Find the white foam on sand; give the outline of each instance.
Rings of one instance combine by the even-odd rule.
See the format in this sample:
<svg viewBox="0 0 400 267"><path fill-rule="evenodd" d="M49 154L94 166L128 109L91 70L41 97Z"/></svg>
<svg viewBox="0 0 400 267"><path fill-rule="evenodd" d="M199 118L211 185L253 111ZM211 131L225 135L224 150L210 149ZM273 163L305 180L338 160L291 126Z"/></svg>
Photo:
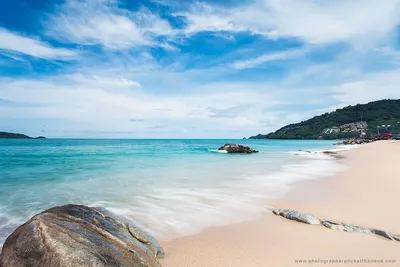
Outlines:
<svg viewBox="0 0 400 267"><path fill-rule="evenodd" d="M338 145L336 148L320 150L304 150L290 151L287 153L294 155L300 156L308 158L321 159L326 159L330 157L330 155L327 155L322 152L342 152L357 148L360 145Z"/></svg>
<svg viewBox="0 0 400 267"><path fill-rule="evenodd" d="M180 188L172 187L155 188L151 192L131 198L124 203L92 203L101 205L118 214L134 220L158 238L164 240L172 239L197 233L206 228L231 224L254 219L261 217L265 211L265 201L278 198L287 194L297 182L328 177L340 171L345 167L338 161L326 155L320 155L311 159L303 159L299 163L282 166L279 171L263 175L245 175L238 180L231 181L227 180L223 183L213 184L206 188L200 188L192 187L188 184L182 184Z"/></svg>

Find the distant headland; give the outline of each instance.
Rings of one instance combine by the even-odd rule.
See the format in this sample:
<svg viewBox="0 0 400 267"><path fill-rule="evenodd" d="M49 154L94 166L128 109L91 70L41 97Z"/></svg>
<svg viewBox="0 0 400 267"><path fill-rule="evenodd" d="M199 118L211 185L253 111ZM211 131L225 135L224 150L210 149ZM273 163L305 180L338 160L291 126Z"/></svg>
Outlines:
<svg viewBox="0 0 400 267"><path fill-rule="evenodd" d="M381 100L364 104L360 104L353 106L348 106L329 113L323 114L302 122L287 125L272 133L266 134L259 134L248 139L340 139L353 138L361 136L372 138L379 134L390 133L394 136L400 135L400 100Z"/></svg>
<svg viewBox="0 0 400 267"><path fill-rule="evenodd" d="M24 134L16 133L4 132L0 131L0 139L46 139L46 138L42 136L36 137L31 137Z"/></svg>

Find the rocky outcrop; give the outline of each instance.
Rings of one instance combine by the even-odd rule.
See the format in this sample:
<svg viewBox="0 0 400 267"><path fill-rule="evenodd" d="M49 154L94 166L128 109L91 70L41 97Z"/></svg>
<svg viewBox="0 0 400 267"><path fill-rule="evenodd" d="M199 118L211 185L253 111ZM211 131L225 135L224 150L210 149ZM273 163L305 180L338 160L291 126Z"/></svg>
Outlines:
<svg viewBox="0 0 400 267"><path fill-rule="evenodd" d="M337 143L336 145L350 145L363 144L370 143L375 141L374 139L358 138L351 138L342 142Z"/></svg>
<svg viewBox="0 0 400 267"><path fill-rule="evenodd" d="M253 149L247 146L245 146L237 144L225 144L225 145L219 148L218 150L222 151L226 151L229 153L243 153L247 154L254 153L258 153L259 151Z"/></svg>
<svg viewBox="0 0 400 267"><path fill-rule="evenodd" d="M292 220L308 224L316 225L320 225L325 227L331 229L339 230L347 232L357 232L362 233L373 234L384 238L389 240L396 241L400 241L400 236L398 235L389 233L389 232L373 228L369 228L335 221L324 219L311 214L303 213L295 210L291 210L279 209L272 208L272 212L276 215L278 215L290 220Z"/></svg>
<svg viewBox="0 0 400 267"><path fill-rule="evenodd" d="M95 208L78 205L66 205L49 209L33 217L8 237L3 247L0 257L0 266L5 267L39 266L43 267L72 266L124 266L147 267L161 267L158 259L164 257L164 252L155 239L132 222L117 216L102 208Z"/></svg>

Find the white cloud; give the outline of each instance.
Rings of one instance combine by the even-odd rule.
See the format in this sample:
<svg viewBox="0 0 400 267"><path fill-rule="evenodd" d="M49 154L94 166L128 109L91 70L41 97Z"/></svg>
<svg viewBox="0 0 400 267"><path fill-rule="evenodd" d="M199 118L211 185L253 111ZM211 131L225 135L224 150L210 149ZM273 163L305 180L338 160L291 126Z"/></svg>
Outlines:
<svg viewBox="0 0 400 267"><path fill-rule="evenodd" d="M400 10L399 1L395 0L380 1L368 0L364 0L348 1L344 0L338 1L297 1L293 0L279 1L275 0L263 2L266 8L271 10L273 25L279 36L298 37L310 43L348 42L357 46L378 42L386 37L400 21L397 15Z"/></svg>
<svg viewBox="0 0 400 267"><path fill-rule="evenodd" d="M41 120L46 125L46 133L50 136L70 136L93 137L109 136L142 137L239 137L272 131L289 123L297 122L323 112L350 104L363 103L384 98L400 98L400 92L397 86L400 82L400 70L384 73L354 76L352 80L338 81L336 85L311 86L304 88L293 87L277 83L267 85L262 82L252 83L234 82L206 83L195 85L192 79L200 73L178 73L154 72L147 75L164 79L181 80L182 84L175 83L177 87L171 92L165 87L147 88L137 80L133 78L137 73L128 76L129 71L116 75L103 75L96 69L89 75L77 74L54 76L45 80L11 79L0 79L0 99L17 105L0 105L0 122L7 120ZM28 133L39 126L31 125L26 129ZM301 113L293 105L303 105ZM40 135L39 130L31 135ZM23 123L17 127L24 127Z"/></svg>
<svg viewBox="0 0 400 267"><path fill-rule="evenodd" d="M307 53L308 49L290 49L292 50L287 50L280 52L272 53L268 53L252 59L239 61L234 62L231 66L236 69L242 69L255 67L267 62L274 61L291 59L305 55Z"/></svg>
<svg viewBox="0 0 400 267"><path fill-rule="evenodd" d="M77 53L71 50L60 48L55 48L46 43L42 42L42 41L27 37L14 33L3 28L0 28L0 53L6 53L4 54L12 53L16 52L35 57L49 59L71 59L77 56ZM9 56L14 58L13 54Z"/></svg>
<svg viewBox="0 0 400 267"><path fill-rule="evenodd" d="M257 85L247 84L207 84L208 92L199 87L189 94L181 95L162 95L149 92L130 79L121 77L108 77L84 76L80 74L67 76L53 77L52 79L40 81L34 80L0 80L0 98L19 105L12 105L0 106L0 120L8 119L39 119L48 121L50 129L52 120L61 120L69 122L65 125L78 125L82 128L75 130L78 134L84 131L92 131L91 137L96 135L95 131L104 132L124 132L135 131L137 136L145 137L150 134L161 137L168 132L169 137L190 136L218 137L217 133L233 137L245 128L244 134L250 134L261 126L259 122L264 119L264 109L278 104L271 93L262 93ZM222 88L226 91L217 93L216 88ZM247 91L237 89L247 87ZM217 123L219 129L214 129ZM232 90L226 92L227 87Z"/></svg>
<svg viewBox="0 0 400 267"><path fill-rule="evenodd" d="M191 11L179 13L186 16L189 24L186 30L188 34L206 30L215 31L248 31L253 33L262 34L274 39L279 37L298 38L307 43L316 44L322 44L340 42L345 42L360 48L369 48L377 43L391 41L390 38L395 26L399 24L400 2L396 0L377 1L373 0L362 0L348 1L344 0L332 1L322 1L306 0L302 1L292 0L257 0L250 4L229 9L201 4L194 5Z"/></svg>
<svg viewBox="0 0 400 267"><path fill-rule="evenodd" d="M57 9L56 13L50 15L45 23L47 30L47 35L60 40L67 42L84 45L101 45L109 49L125 49L137 46L145 46L168 45L163 43L159 44L154 38L155 36L171 34L172 30L168 22L160 18L159 16L152 13L147 9L143 8L136 12L132 12L118 7L116 1L95 0L91 1L67 1Z"/></svg>
<svg viewBox="0 0 400 267"><path fill-rule="evenodd" d="M202 3L197 3L190 7L189 11L178 12L174 15L184 16L187 20L188 25L183 29L184 33L189 34L195 33L203 31L245 31L249 29L241 24L241 21L237 21L234 17L237 11L236 9L225 9L218 7L213 6Z"/></svg>
<svg viewBox="0 0 400 267"><path fill-rule="evenodd" d="M351 105L359 103L366 103L372 101L383 99L400 99L400 91L399 87L400 83L400 69L390 71L365 75L356 80L344 83L340 85L328 88L333 94L333 98L339 101L341 106Z"/></svg>

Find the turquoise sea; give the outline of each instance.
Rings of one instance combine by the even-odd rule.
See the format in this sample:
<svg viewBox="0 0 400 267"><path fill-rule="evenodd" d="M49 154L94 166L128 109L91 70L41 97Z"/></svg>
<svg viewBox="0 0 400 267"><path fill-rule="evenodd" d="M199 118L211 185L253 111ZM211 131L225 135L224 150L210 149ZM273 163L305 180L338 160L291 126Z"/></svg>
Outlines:
<svg viewBox="0 0 400 267"><path fill-rule="evenodd" d="M150 140L49 139L45 140L0 140L0 246L11 232L33 215L51 206L72 203L105 207L118 214L131 218L162 240L195 233L207 227L222 225L255 218L263 214L265 200L284 196L294 182L325 177L340 169L339 163L328 156L296 152L300 149L318 150L337 149L330 141L237 140ZM215 152L224 143L241 143L260 150L260 154L246 155L234 155Z"/></svg>

